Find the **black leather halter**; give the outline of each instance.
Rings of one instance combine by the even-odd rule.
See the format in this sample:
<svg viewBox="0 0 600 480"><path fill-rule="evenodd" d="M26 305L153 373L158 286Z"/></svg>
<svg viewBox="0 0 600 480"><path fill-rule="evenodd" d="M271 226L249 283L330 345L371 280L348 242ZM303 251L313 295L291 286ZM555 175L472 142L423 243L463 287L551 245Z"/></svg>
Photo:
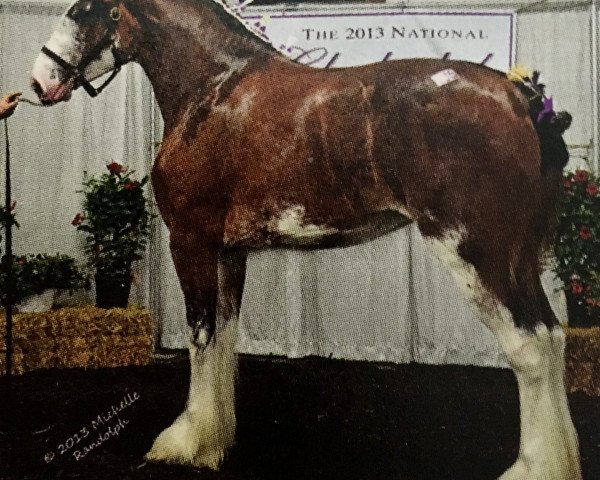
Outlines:
<svg viewBox="0 0 600 480"><path fill-rule="evenodd" d="M74 90L81 85L91 97L95 97L101 93L116 76L119 72L122 66L127 63L127 59L120 53L114 43L114 39L116 32L116 26L121 17L121 13L117 6L109 11L110 21L106 24L107 29L103 39L75 66L66 61L57 54L45 46L41 50L43 53L59 65L67 74L66 82L73 77L75 79ZM96 88L85 78L84 73L87 66L100 56L102 52L109 45L114 59L114 67L112 72L108 79L100 86Z"/></svg>

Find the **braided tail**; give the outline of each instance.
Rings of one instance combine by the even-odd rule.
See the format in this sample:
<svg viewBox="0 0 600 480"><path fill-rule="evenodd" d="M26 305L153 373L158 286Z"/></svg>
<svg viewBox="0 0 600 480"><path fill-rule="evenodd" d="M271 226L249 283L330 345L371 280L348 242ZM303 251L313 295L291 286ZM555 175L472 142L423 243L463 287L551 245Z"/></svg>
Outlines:
<svg viewBox="0 0 600 480"><path fill-rule="evenodd" d="M520 90L529 101L529 112L537 133L540 143L542 162L541 167L542 173L546 174L550 170L562 172L569 159L568 149L561 135L571 126L572 116L566 111L554 112L552 98L545 95L545 85L539 82L540 72L534 71L531 75L526 67L516 66L509 71L507 76Z"/></svg>
<svg viewBox="0 0 600 480"><path fill-rule="evenodd" d="M544 92L545 86L538 82L540 72L535 72L531 75L522 67L515 67L508 73L508 77L528 100L529 106L529 113L538 136L541 154L541 164L540 168L541 180L544 186L542 201L545 207L540 210L540 214L536 221L538 231L543 232L543 240L540 246L540 253L549 251L554 240L554 227L556 220L556 208L560 194L563 174L562 172L569 159L569 155L567 147L562 136L572 123L572 116L567 112L554 112L552 98L547 97Z"/></svg>

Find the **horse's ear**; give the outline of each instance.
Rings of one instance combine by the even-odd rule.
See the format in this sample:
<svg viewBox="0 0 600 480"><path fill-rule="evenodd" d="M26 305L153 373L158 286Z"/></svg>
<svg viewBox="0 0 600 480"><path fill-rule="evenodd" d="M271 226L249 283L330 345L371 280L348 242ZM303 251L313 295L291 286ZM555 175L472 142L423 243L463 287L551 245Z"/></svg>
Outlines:
<svg viewBox="0 0 600 480"><path fill-rule="evenodd" d="M69 16L75 20L81 17L83 17L91 11L93 7L93 0L86 0L75 3L70 9L69 12Z"/></svg>

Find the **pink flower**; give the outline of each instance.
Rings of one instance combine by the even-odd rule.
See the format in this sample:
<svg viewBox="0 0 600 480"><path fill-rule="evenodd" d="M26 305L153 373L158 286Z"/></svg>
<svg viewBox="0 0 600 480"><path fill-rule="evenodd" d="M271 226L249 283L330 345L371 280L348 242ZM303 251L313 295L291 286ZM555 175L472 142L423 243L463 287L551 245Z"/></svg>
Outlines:
<svg viewBox="0 0 600 480"><path fill-rule="evenodd" d="M126 182L123 188L126 190L133 190L137 188L139 184L136 182Z"/></svg>
<svg viewBox="0 0 600 480"><path fill-rule="evenodd" d="M573 282L571 285L571 290L572 294L576 295L580 295L583 291L583 287L580 283L576 282Z"/></svg>
<svg viewBox="0 0 600 480"><path fill-rule="evenodd" d="M73 226L78 226L82 224L85 218L85 217L83 214L79 213L77 213L73 220L71 222Z"/></svg>
<svg viewBox="0 0 600 480"><path fill-rule="evenodd" d="M599 189L597 185L593 183L589 183L586 188L586 191L589 196L592 197L596 196L598 193Z"/></svg>
<svg viewBox="0 0 600 480"><path fill-rule="evenodd" d="M118 176L123 173L127 170L124 166L121 165L116 162L113 162L109 164L108 163L107 168L112 175L116 175Z"/></svg>
<svg viewBox="0 0 600 480"><path fill-rule="evenodd" d="M588 178L588 172L584 170L576 170L575 175L574 173L573 180L576 182L587 182Z"/></svg>
<svg viewBox="0 0 600 480"><path fill-rule="evenodd" d="M582 226L579 232L579 235L582 240L589 240L592 238L592 234L590 230L587 226Z"/></svg>

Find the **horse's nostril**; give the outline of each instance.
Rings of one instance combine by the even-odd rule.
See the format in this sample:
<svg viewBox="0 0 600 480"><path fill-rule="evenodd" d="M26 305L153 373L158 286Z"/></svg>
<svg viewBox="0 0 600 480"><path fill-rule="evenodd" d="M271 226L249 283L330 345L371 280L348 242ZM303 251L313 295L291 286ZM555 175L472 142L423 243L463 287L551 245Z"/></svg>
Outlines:
<svg viewBox="0 0 600 480"><path fill-rule="evenodd" d="M43 93L43 90L40 83L35 79L32 79L31 82L31 87L38 97L41 97Z"/></svg>

